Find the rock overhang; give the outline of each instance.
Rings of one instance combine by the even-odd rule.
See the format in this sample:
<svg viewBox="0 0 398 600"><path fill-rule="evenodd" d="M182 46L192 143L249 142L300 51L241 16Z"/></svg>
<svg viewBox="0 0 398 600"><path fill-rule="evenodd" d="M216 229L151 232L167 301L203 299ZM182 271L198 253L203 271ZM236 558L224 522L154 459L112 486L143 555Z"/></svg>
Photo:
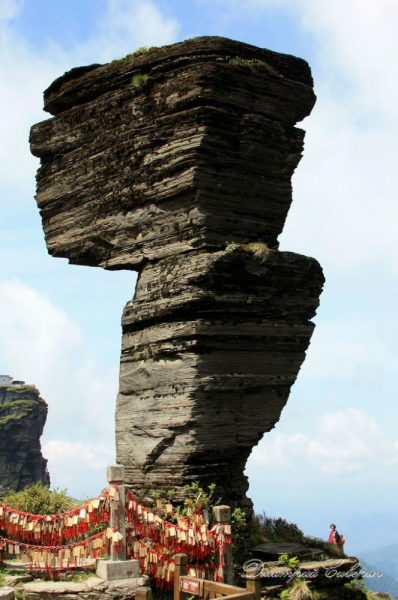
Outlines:
<svg viewBox="0 0 398 600"><path fill-rule="evenodd" d="M40 209L49 252L55 256L67 257L71 263L115 269L140 269L146 262L201 248L222 249L227 229L230 240L244 243L261 240L275 248L291 203L291 176L301 157L304 133L293 125L310 113L315 101L310 70L306 61L222 38L204 37L133 55L106 65L74 69L54 82L44 94L45 106L56 117L33 126L31 133L31 151L43 161L38 174L37 202ZM141 72L149 76L141 85L133 85L134 77Z"/></svg>

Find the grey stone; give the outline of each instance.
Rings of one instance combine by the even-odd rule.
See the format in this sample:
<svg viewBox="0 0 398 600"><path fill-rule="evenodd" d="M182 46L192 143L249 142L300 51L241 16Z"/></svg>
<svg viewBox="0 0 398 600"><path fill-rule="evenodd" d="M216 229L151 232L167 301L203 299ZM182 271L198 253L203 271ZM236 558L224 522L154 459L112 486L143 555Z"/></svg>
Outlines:
<svg viewBox="0 0 398 600"><path fill-rule="evenodd" d="M0 587L0 600L14 600L15 596L15 594L14 590L10 587L3 586L5 587Z"/></svg>
<svg viewBox="0 0 398 600"><path fill-rule="evenodd" d="M120 465L112 465L107 467L107 481L110 483L123 483L124 481L125 473L124 466Z"/></svg>
<svg viewBox="0 0 398 600"><path fill-rule="evenodd" d="M79 583L69 582L61 581L63 582L53 581L37 581L33 582L24 584L23 588L25 592L29 593L42 594L77 594L88 590L86 582Z"/></svg>
<svg viewBox="0 0 398 600"><path fill-rule="evenodd" d="M139 561L137 560L114 561L99 559L97 561L96 572L99 577L107 581L112 581L121 580L139 577Z"/></svg>
<svg viewBox="0 0 398 600"><path fill-rule="evenodd" d="M230 523L231 519L231 508L227 506L225 506L219 505L221 506L213 507L213 520L218 523Z"/></svg>
<svg viewBox="0 0 398 600"><path fill-rule="evenodd" d="M22 590L25 597L31 600L38 600L44 596L48 600L117 600L122 599L126 600L134 597L136 589L147 584L148 578L144 576L113 581L107 581L93 575L84 582L80 583L53 581L38 581L23 585Z"/></svg>
<svg viewBox="0 0 398 600"><path fill-rule="evenodd" d="M6 585L15 585L21 583L26 583L32 581L33 581L33 577L31 575L27 575L23 574L25 575L6 575L4 578Z"/></svg>

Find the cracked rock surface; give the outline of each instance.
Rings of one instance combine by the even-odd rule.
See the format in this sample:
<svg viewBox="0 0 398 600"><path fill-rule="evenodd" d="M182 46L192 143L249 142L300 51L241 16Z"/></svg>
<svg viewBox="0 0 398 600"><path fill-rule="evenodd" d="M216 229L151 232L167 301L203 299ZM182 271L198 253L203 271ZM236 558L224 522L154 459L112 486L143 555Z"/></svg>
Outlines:
<svg viewBox="0 0 398 600"><path fill-rule="evenodd" d="M94 576L89 578L84 582L80 583L51 581L36 581L31 583L27 583L22 586L22 590L24 597L30 600L39 600L42 598L49 600L56 600L61 597L77 600L123 600L134 598L136 590L147 583L147 577L131 578L126 580L110 581L106 581Z"/></svg>
<svg viewBox="0 0 398 600"><path fill-rule="evenodd" d="M184 486L194 479L205 485L215 482L224 503L251 507L244 467L253 447L278 421L305 356L314 327L313 322L324 280L321 268L314 259L278 250L278 241L292 200L291 177L302 155L304 132L294 125L310 113L315 102L310 69L304 60L222 38L204 37L161 48L146 50L108 64L76 68L55 81L44 94L45 107L54 117L31 128L31 150L42 161L37 177L37 198L49 253L77 264L140 272L134 299L126 305L122 318L123 334L119 392L116 413L117 461L126 467L127 483L142 500L148 501L152 492L177 488L177 499L184 498Z"/></svg>

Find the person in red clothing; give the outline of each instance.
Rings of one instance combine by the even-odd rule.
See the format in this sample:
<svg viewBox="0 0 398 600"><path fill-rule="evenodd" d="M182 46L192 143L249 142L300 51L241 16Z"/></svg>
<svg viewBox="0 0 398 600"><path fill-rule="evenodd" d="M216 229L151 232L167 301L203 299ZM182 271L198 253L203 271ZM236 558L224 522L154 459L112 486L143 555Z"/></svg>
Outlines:
<svg viewBox="0 0 398 600"><path fill-rule="evenodd" d="M335 524L332 524L330 525L331 531L329 538L328 543L337 543L336 538L336 533L337 533Z"/></svg>
<svg viewBox="0 0 398 600"><path fill-rule="evenodd" d="M336 529L336 525L334 524L330 524L331 531L328 542L329 543L337 544L341 551L344 551L344 546L345 540L344 536L339 534Z"/></svg>

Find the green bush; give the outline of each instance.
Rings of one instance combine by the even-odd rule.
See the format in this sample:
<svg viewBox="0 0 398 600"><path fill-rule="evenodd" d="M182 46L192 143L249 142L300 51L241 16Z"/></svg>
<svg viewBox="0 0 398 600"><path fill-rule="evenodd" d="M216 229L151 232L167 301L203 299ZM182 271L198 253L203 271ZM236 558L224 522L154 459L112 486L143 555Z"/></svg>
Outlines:
<svg viewBox="0 0 398 600"><path fill-rule="evenodd" d="M67 512L82 504L67 495L67 490L62 490L56 489L52 491L41 482L35 482L27 488L21 491L17 492L13 490L9 490L7 494L3 499L3 503L14 509L39 515L47 515Z"/></svg>
<svg viewBox="0 0 398 600"><path fill-rule="evenodd" d="M278 542L282 541L301 542L304 535L297 525L286 521L285 519L267 517L264 511L263 514L259 514L254 517L252 521L252 532L258 534L269 542Z"/></svg>
<svg viewBox="0 0 398 600"><path fill-rule="evenodd" d="M299 559L296 557L288 558L290 557L286 554L281 554L283 555L279 556L278 562L279 562L287 567L295 570L297 567L299 563Z"/></svg>

